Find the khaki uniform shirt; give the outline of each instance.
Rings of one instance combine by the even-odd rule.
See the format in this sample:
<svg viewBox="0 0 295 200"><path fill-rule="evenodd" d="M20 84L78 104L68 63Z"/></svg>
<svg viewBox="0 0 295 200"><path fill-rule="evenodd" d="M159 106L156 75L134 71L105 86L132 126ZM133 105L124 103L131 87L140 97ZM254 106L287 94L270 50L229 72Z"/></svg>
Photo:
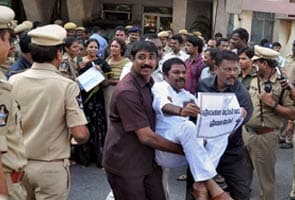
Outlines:
<svg viewBox="0 0 295 200"><path fill-rule="evenodd" d="M59 68L59 72L60 71L62 75L75 81L77 76L78 76L78 72L77 57L73 58L68 54L66 53L64 53L63 58L63 60Z"/></svg>
<svg viewBox="0 0 295 200"><path fill-rule="evenodd" d="M70 154L70 137L68 128L86 124L87 122L83 110L79 107L80 98L78 85L75 82L60 75L56 67L48 63L33 63L32 68L22 73L12 76L9 81L13 84L13 93L20 104L22 109L23 123L23 129L24 141L28 159L49 161L59 159L69 158Z"/></svg>
<svg viewBox="0 0 295 200"><path fill-rule="evenodd" d="M10 57L8 57L5 62L6 63L1 64L0 67L0 73L1 71L4 75L5 76L7 72L11 65L15 62L14 58Z"/></svg>
<svg viewBox="0 0 295 200"><path fill-rule="evenodd" d="M7 152L2 155L2 161L4 169L4 172L18 171L22 170L27 163L27 159L25 153L25 149L23 141L21 126L21 121L20 108L14 99L11 93L13 87L7 82L0 79L0 103L1 101L0 110L0 146L2 153L3 151Z"/></svg>
<svg viewBox="0 0 295 200"><path fill-rule="evenodd" d="M257 95L259 92L258 86L258 82L260 82L260 87L261 91L264 91L264 87L265 85L264 81L260 81L256 80L260 77L256 77L251 80L249 91L253 105L254 110L252 116L248 122L247 122L246 126L253 128L258 128L263 126L262 122L261 121L261 112L260 103L259 99ZM262 103L262 106L264 126L270 128L279 129L283 127L283 124L285 120L280 116L270 107ZM272 91L273 97L276 102L279 102L279 99L281 94L282 88L279 82L279 78L276 72L270 77L270 81L272 84ZM288 107L294 110L295 110L294 103L290 98L290 94L288 90L286 90L283 94L282 100L280 104L286 107Z"/></svg>
<svg viewBox="0 0 295 200"><path fill-rule="evenodd" d="M288 79L292 82L294 82L295 80L295 59L292 55L288 55L286 58L285 64L285 68Z"/></svg>

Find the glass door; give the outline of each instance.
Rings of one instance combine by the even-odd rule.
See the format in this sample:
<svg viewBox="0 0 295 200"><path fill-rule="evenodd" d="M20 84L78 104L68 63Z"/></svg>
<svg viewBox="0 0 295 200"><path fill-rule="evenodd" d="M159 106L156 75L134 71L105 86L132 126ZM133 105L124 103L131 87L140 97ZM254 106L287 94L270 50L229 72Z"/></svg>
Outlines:
<svg viewBox="0 0 295 200"><path fill-rule="evenodd" d="M169 15L154 13L148 13L143 14L143 32L144 34L149 33L156 33L162 30L166 30L170 29L172 21L172 17L173 16Z"/></svg>

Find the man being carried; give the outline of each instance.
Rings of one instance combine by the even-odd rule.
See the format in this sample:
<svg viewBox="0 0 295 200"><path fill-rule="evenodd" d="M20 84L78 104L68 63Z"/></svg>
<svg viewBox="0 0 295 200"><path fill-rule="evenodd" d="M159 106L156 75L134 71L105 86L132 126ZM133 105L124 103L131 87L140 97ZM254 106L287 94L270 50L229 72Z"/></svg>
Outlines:
<svg viewBox="0 0 295 200"><path fill-rule="evenodd" d="M194 96L184 89L186 73L185 63L180 58L172 58L163 63L163 69L164 81L155 83L152 89L154 98L153 103L153 107L156 113L156 132L162 136L176 143L181 144L184 150L185 157L167 152L156 150L156 160L158 164L164 167L177 167L184 165L188 162L195 181L195 197L199 200L208 198L207 189L213 200L214 199L224 199L222 200L232 199L211 179L217 174L215 170L220 158L224 151L227 145L227 136L223 136L213 139L208 139L206 147L204 144L204 139L196 137L196 127L194 123L189 120L189 117L196 117L200 110L196 103L196 99Z"/></svg>

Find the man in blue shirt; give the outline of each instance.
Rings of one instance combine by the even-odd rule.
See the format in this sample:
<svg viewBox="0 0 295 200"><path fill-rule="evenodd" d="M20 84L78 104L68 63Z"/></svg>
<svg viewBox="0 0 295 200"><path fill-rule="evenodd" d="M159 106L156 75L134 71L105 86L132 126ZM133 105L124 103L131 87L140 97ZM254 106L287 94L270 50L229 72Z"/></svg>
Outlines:
<svg viewBox="0 0 295 200"><path fill-rule="evenodd" d="M31 43L31 38L32 37L28 36L27 32L25 32L20 35L20 46L22 54L21 54L17 60L8 70L6 75L7 77L8 78L13 75L17 73L22 72L30 68L31 68L32 62L31 52L29 46Z"/></svg>
<svg viewBox="0 0 295 200"><path fill-rule="evenodd" d="M245 149L241 134L242 130L240 126L234 133L230 135L227 147L217 167L217 172L224 177L231 197L234 199L245 200L249 200L250 196L250 190L249 186L251 181L251 167L247 161L245 155ZM241 108L242 106L247 113L243 123L248 121L252 114L253 110L253 106L248 92L238 79L238 58L236 54L228 50L218 52L215 62L217 67L216 70L216 75L210 77L205 79L201 80L197 86L196 93L201 92L214 92L235 93ZM187 191L186 200L191 200L192 198L190 192L192 181L191 176L188 176L187 185Z"/></svg>
<svg viewBox="0 0 295 200"><path fill-rule="evenodd" d="M99 44L99 50L97 56L102 58L104 55L104 51L106 47L107 49L108 44L106 40L106 39L101 36L100 27L96 26L94 26L93 29L93 33L90 37L90 39L93 38L97 40Z"/></svg>

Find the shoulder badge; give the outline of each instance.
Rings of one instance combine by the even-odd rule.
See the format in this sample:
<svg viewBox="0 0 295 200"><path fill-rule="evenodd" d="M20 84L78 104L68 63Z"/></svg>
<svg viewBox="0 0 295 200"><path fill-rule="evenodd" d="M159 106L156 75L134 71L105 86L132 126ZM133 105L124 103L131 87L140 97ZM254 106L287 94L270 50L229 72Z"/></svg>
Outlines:
<svg viewBox="0 0 295 200"><path fill-rule="evenodd" d="M83 108L83 104L81 95L78 95L76 98L79 106L82 110Z"/></svg>
<svg viewBox="0 0 295 200"><path fill-rule="evenodd" d="M5 126L6 126L8 117L9 115L9 111L8 111L6 106L5 104L1 104L0 107L0 127Z"/></svg>

